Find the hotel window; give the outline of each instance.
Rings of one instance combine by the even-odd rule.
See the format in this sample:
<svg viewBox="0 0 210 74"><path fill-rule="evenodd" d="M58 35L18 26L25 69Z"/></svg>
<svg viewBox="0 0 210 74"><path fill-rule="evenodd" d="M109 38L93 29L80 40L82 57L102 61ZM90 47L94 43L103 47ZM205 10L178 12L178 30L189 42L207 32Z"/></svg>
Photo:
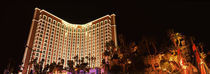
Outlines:
<svg viewBox="0 0 210 74"><path fill-rule="evenodd" d="M105 20L105 24L107 24L107 20Z"/></svg>
<svg viewBox="0 0 210 74"><path fill-rule="evenodd" d="M44 24L42 24L42 27L44 27Z"/></svg>
<svg viewBox="0 0 210 74"><path fill-rule="evenodd" d="M57 26L59 27L60 26L60 22L58 22Z"/></svg>
<svg viewBox="0 0 210 74"><path fill-rule="evenodd" d="M97 28L99 25L99 23L97 23Z"/></svg>
<svg viewBox="0 0 210 74"><path fill-rule="evenodd" d="M48 37L45 38L48 39Z"/></svg>
<svg viewBox="0 0 210 74"><path fill-rule="evenodd" d="M38 29L41 29L40 25Z"/></svg>
<svg viewBox="0 0 210 74"><path fill-rule="evenodd" d="M47 42L47 40L44 41Z"/></svg>
<svg viewBox="0 0 210 74"><path fill-rule="evenodd" d="M43 19L46 20L46 15L43 15Z"/></svg>
<svg viewBox="0 0 210 74"><path fill-rule="evenodd" d="M67 30L68 30L67 26L66 29Z"/></svg>
<svg viewBox="0 0 210 74"><path fill-rule="evenodd" d="M93 30L95 28L95 24L93 24Z"/></svg>
<svg viewBox="0 0 210 74"><path fill-rule="evenodd" d="M53 20L53 24L57 23L55 22L57 21Z"/></svg>
<svg viewBox="0 0 210 74"><path fill-rule="evenodd" d="M84 32L84 29L82 29L82 32Z"/></svg>
<svg viewBox="0 0 210 74"><path fill-rule="evenodd" d="M111 22L110 18L109 21L110 22Z"/></svg>
<svg viewBox="0 0 210 74"><path fill-rule="evenodd" d="M45 51L42 52L45 53Z"/></svg>
<svg viewBox="0 0 210 74"><path fill-rule="evenodd" d="M70 30L71 32L71 27Z"/></svg>
<svg viewBox="0 0 210 74"><path fill-rule="evenodd" d="M74 31L75 32L76 32L75 28ZM75 33L74 32L74 34L75 34Z"/></svg>
<svg viewBox="0 0 210 74"><path fill-rule="evenodd" d="M36 56L40 55L38 54L40 53L36 53Z"/></svg>
<svg viewBox="0 0 210 74"><path fill-rule="evenodd" d="M39 18L40 19L43 17L40 15Z"/></svg>
<svg viewBox="0 0 210 74"><path fill-rule="evenodd" d="M40 48L39 44L38 47L39 48Z"/></svg>
<svg viewBox="0 0 210 74"><path fill-rule="evenodd" d="M103 21L99 22L102 24L100 25L103 25Z"/></svg>
<svg viewBox="0 0 210 74"><path fill-rule="evenodd" d="M107 25L105 25L105 28L107 28Z"/></svg>
<svg viewBox="0 0 210 74"><path fill-rule="evenodd" d="M62 24L62 28L64 28L64 24Z"/></svg>
<svg viewBox="0 0 210 74"><path fill-rule="evenodd" d="M50 23L51 22L51 18L49 16L48 19L49 17L48 22Z"/></svg>
<svg viewBox="0 0 210 74"><path fill-rule="evenodd" d="M80 29L78 29L78 32L80 32ZM79 33L78 34L79 36Z"/></svg>
<svg viewBox="0 0 210 74"><path fill-rule="evenodd" d="M41 44L41 42L38 43Z"/></svg>
<svg viewBox="0 0 210 74"><path fill-rule="evenodd" d="M50 59L50 57L48 55L48 59ZM49 63L49 60L47 62Z"/></svg>
<svg viewBox="0 0 210 74"><path fill-rule="evenodd" d="M89 30L91 30L91 26L90 25Z"/></svg>

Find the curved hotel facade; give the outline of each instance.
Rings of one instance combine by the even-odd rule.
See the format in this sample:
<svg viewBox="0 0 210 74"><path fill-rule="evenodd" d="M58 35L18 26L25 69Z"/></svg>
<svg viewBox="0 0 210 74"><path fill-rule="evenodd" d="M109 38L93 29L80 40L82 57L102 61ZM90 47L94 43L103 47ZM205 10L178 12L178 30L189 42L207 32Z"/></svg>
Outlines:
<svg viewBox="0 0 210 74"><path fill-rule="evenodd" d="M22 60L24 68L23 69L23 73L26 73L33 67L29 65L29 62L33 60L31 59L37 58L37 62L40 62L43 58L44 60L43 66L51 63L54 62L59 63L60 59L64 59L64 67L67 67L67 60L74 60L75 55L76 57L77 55L80 60L83 56L85 58L86 56L91 57L96 57L95 61L89 61L86 59L83 61L90 63L90 67L99 67L101 66L102 58L103 51L107 49L105 45L107 41L113 40L115 42L115 46L117 46L116 29L115 18L115 14L109 15L104 16L98 19L97 19L85 24L75 24L69 23L54 15L44 10L37 8L35 8L34 16L32 22L30 32L28 38L24 55L23 60Z"/></svg>

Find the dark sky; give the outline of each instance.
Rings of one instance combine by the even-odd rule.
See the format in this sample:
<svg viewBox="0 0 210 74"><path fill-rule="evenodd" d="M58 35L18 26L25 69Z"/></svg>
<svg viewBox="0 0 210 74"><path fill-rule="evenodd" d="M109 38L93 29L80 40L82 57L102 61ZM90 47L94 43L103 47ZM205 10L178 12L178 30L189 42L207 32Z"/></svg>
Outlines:
<svg viewBox="0 0 210 74"><path fill-rule="evenodd" d="M71 0L65 1L56 0L54 1L48 0L50 1L39 0L31 1L27 0L23 1L18 0L14 0L10 2L3 2L3 8L1 17L3 21L1 19L1 51L1 56L2 58L0 66L1 70L8 64L9 59L13 59L13 62L20 64L25 50L24 45L26 44L30 27L32 20L34 9L36 7L43 9L71 23L86 23L93 20L101 17L105 15L115 13L116 17L117 33L125 36L127 41L132 40L138 42L143 34L144 35L154 37L161 40L166 37L166 30L173 28L176 32L180 32L186 35L193 36L198 40L206 45L206 49L210 47L210 37L209 33L210 17L210 2L206 2L178 1L174 2L164 1L159 0L154 2L155 1L151 1L125 0L114 1L104 0L98 0L100 2Z"/></svg>

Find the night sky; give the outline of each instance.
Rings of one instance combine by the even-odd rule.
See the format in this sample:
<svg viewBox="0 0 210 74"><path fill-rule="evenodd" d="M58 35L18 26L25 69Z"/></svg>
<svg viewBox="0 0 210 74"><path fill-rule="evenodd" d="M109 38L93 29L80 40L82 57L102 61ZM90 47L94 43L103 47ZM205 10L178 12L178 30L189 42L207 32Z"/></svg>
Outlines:
<svg viewBox="0 0 210 74"><path fill-rule="evenodd" d="M157 40L161 40L167 38L166 31L173 28L177 32L183 33L185 35L189 36L193 36L199 41L204 43L206 49L210 48L210 37L209 33L210 17L210 2L203 2L181 1L174 2L162 1L159 0L155 2L132 0L124 0L114 1L104 0L100 0L100 2L93 2L73 0L63 1L58 0L52 1L47 1L39 0L31 1L27 0L23 1L17 0L9 2L3 2L3 8L1 16L1 31L1 58L1 62L0 67L2 71L5 68L9 60L13 60L17 65L21 63L23 56L25 48L24 47L26 44L32 20L34 9L36 7L43 9L65 20L70 23L83 24L101 17L112 13L116 14L117 34L123 34L128 42L130 41L134 41L138 42L143 35L156 38Z"/></svg>

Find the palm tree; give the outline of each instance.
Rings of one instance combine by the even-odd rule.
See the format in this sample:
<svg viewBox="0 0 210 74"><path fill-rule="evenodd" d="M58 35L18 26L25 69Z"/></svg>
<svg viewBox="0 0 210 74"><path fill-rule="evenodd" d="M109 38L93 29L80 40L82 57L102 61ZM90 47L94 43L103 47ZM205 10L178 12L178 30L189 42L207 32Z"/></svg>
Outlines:
<svg viewBox="0 0 210 74"><path fill-rule="evenodd" d="M61 69L59 70L63 70L64 60L65 59L61 59L61 64L59 68Z"/></svg>
<svg viewBox="0 0 210 74"><path fill-rule="evenodd" d="M65 64L64 63L64 59L61 59L61 65Z"/></svg>
<svg viewBox="0 0 210 74"><path fill-rule="evenodd" d="M72 60L68 60L67 62L68 68L69 66L69 71L72 72L73 72L74 69L73 64L74 66L74 61Z"/></svg>
<svg viewBox="0 0 210 74"><path fill-rule="evenodd" d="M91 61L94 68L94 66L93 62L95 62L96 58L92 56L91 59Z"/></svg>
<svg viewBox="0 0 210 74"><path fill-rule="evenodd" d="M61 72L63 69L64 59L60 59L59 57L60 63L59 61L57 65L56 66L56 68L59 69L57 70Z"/></svg>
<svg viewBox="0 0 210 74"><path fill-rule="evenodd" d="M37 63L35 63L34 66L35 72L37 73L41 72L40 71L39 72L40 68L39 66L41 66Z"/></svg>
<svg viewBox="0 0 210 74"><path fill-rule="evenodd" d="M143 40L145 43L145 48L148 52L150 56L151 55L149 47L149 42L146 36Z"/></svg>
<svg viewBox="0 0 210 74"><path fill-rule="evenodd" d="M87 61L89 57L87 56L85 56L85 58Z"/></svg>
<svg viewBox="0 0 210 74"><path fill-rule="evenodd" d="M169 29L168 34L170 38L172 42L173 41L175 47L179 46L180 44L180 40L184 37L179 33L175 33L173 29L171 30L170 31Z"/></svg>
<svg viewBox="0 0 210 74"><path fill-rule="evenodd" d="M81 63L84 63L84 57L81 57Z"/></svg>
<svg viewBox="0 0 210 74"><path fill-rule="evenodd" d="M126 46L125 39L122 34L119 34L118 39L121 46Z"/></svg>
<svg viewBox="0 0 210 74"><path fill-rule="evenodd" d="M116 49L116 47L113 40L112 40L108 42L107 41L106 46L107 50L113 50L115 47Z"/></svg>
<svg viewBox="0 0 210 74"><path fill-rule="evenodd" d="M85 58L88 62L89 60L89 64L87 61L86 64L85 71L89 72L89 68L88 67L87 69L88 63L90 67L90 59L87 55ZM89 56L91 55L89 54L88 54Z"/></svg>
<svg viewBox="0 0 210 74"><path fill-rule="evenodd" d="M51 73L56 67L56 63L54 62L50 64L49 67L49 72Z"/></svg>
<svg viewBox="0 0 210 74"><path fill-rule="evenodd" d="M85 71L88 64L89 63L85 63L84 60L86 58L82 57L81 58L81 64L79 64L79 69Z"/></svg>
<svg viewBox="0 0 210 74"><path fill-rule="evenodd" d="M46 74L48 69L49 69L49 64L45 65L45 66L42 72L44 74Z"/></svg>
<svg viewBox="0 0 210 74"><path fill-rule="evenodd" d="M39 63L38 65L37 63L38 67L37 65L38 72L36 73L42 73L43 72L42 67L43 67L44 59L42 59Z"/></svg>
<svg viewBox="0 0 210 74"><path fill-rule="evenodd" d="M74 59L76 62L77 65L78 63L78 56L77 54L74 58Z"/></svg>
<svg viewBox="0 0 210 74"><path fill-rule="evenodd" d="M29 65L31 65L35 68L36 63L37 65L37 58L33 59L33 60L29 62ZM37 70L36 68L35 70Z"/></svg>
<svg viewBox="0 0 210 74"><path fill-rule="evenodd" d="M90 64L91 57L89 52L88 56L84 57L88 60L89 64L88 62L89 66L89 69L90 67L91 62Z"/></svg>

